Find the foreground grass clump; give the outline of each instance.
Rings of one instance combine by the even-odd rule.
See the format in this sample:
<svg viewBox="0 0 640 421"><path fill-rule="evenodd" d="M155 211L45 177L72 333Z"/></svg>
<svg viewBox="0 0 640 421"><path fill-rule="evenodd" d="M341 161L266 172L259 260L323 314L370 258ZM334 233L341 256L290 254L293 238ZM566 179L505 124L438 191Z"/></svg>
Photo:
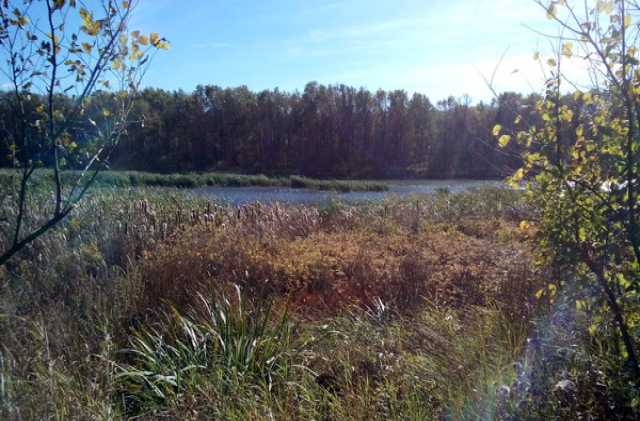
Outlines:
<svg viewBox="0 0 640 421"><path fill-rule="evenodd" d="M457 195L447 193L368 205L346 206L334 201L318 206L249 205L237 208L216 205L166 189L101 189L83 203L60 228L37 241L0 274L0 419L107 419L132 417L188 419L465 419L603 416L611 405L630 419L637 415L615 374L615 364L603 349L585 345L588 316L574 309L573 323L540 323L550 303L534 296L546 284L545 273L533 267L529 240L536 229L519 223L531 213L515 192L490 188ZM567 397L553 390L564 379L580 386L579 393ZM39 210L50 206L46 196L37 197ZM560 347L576 351L551 360ZM39 217L36 211L26 221L34 224ZM586 372L602 373L593 382ZM540 396L554 396L545 405ZM552 326L554 335L542 335Z"/></svg>
<svg viewBox="0 0 640 421"><path fill-rule="evenodd" d="M294 351L291 345L292 327L285 313L277 324L271 325L271 312L269 307L252 311L243 306L242 297L238 288L235 300L231 301L225 297L209 300L200 297L201 303L190 316L184 316L174 309L158 328L146 327L140 329L130 338L131 347L127 352L131 360L128 364L119 366L117 377L127 412L153 412L159 408L181 405L184 394L194 398L203 392L202 386L212 387L207 392L207 398L218 402L220 397L255 386L272 392L277 387L282 387L292 367L291 361Z"/></svg>
<svg viewBox="0 0 640 421"><path fill-rule="evenodd" d="M220 308L205 306L187 318L173 310L159 330L146 329L133 335L129 365L119 367L116 379L130 411L143 415L226 417L232 416L265 418L270 414L283 418L318 419L368 419L386 416L395 419L430 419L445 415L481 417L495 414L498 402L496 396L499 386L514 380L513 361L520 354L527 334L526 323L515 325L494 309L470 308L465 312L427 308L410 317L403 317L379 301L378 306L367 309L353 309L336 318L294 324L285 316L270 320L243 307L239 297L233 305L225 300Z"/></svg>
<svg viewBox="0 0 640 421"><path fill-rule="evenodd" d="M287 177L268 177L264 175L250 175L226 173L190 173L164 174L135 171L102 171L95 180L96 186L111 187L159 187L192 188L211 186L236 187L286 187L347 192L352 191L386 191L390 188L385 183L351 180L322 180L292 175ZM0 173L0 183L7 185L17 182L18 176L17 172L3 169ZM79 171L63 171L61 177L66 184L74 183L81 174ZM47 170L42 170L35 175L36 183L51 180L52 172Z"/></svg>

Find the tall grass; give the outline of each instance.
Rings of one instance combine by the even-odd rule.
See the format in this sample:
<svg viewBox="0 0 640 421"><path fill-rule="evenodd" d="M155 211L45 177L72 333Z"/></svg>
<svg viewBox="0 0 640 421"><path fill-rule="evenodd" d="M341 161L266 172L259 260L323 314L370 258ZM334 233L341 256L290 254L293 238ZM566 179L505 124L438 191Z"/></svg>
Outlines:
<svg viewBox="0 0 640 421"><path fill-rule="evenodd" d="M250 175L226 173L186 173L164 174L135 171L102 171L95 180L95 185L105 187L159 187L192 188L211 186L234 187L286 187L347 192L352 191L386 191L390 188L386 183L351 180L323 180L298 176L270 177L263 175ZM7 170L0 170L0 183L7 184L15 182L18 176L17 171ZM62 171L62 183L73 184L82 174L77 171ZM53 176L50 170L39 170L34 177L35 181L41 183L51 181Z"/></svg>
<svg viewBox="0 0 640 421"><path fill-rule="evenodd" d="M532 213L514 192L484 189L457 195L447 193L355 206L332 202L319 207L271 205L221 206L168 189L121 189L101 189L83 201L66 222L34 243L0 275L0 419L108 419L132 417L190 419L489 419L502 416L536 417L535 405L528 405L528 414L507 408L506 402L536 402L524 386L521 365L525 358L542 304L531 297L546 280L532 265L529 241L532 232L518 224ZM51 198L34 194L35 206L26 223L37 223ZM578 366L568 363L562 367L569 371ZM12 212L7 200L3 212ZM581 410L563 412L570 417Z"/></svg>
<svg viewBox="0 0 640 421"><path fill-rule="evenodd" d="M428 300L443 306L466 305L483 305L495 301L511 314L525 317L532 312L534 294L540 281L530 263L530 254L522 242L525 236L513 221L495 218L496 209L486 206L487 218L445 217L440 209L462 199L424 197L415 201L382 203L365 206L284 207L279 205L249 205L238 208L233 216L219 219L222 230L207 224L191 227L188 233L156 251L142 266L141 308L158 307L168 300L179 305L188 305L194 302L194 291L205 291L230 282L241 285L254 296L275 297L290 293L293 307L309 314L334 314L351 305L371 306L377 297L408 312ZM478 196L478 203L468 200L468 205L480 208L485 192L467 194ZM505 219L512 211L504 209Z"/></svg>
<svg viewBox="0 0 640 421"><path fill-rule="evenodd" d="M125 351L130 363L119 366L117 377L128 412L136 413L169 408L187 395L198 396L203 384L213 385L220 394L230 393L252 385L263 387L268 391L280 387L290 377L292 348L292 326L285 312L275 324L271 319L272 315L270 306L252 311L245 307L239 287L234 301L223 296L219 299L208 300L200 296L201 306L190 316L183 316L176 308L165 315L165 321L157 328L147 326L134 333L130 340L130 348Z"/></svg>
<svg viewBox="0 0 640 421"><path fill-rule="evenodd" d="M390 189L387 184L380 182L363 181L353 180L321 180L298 176L289 176L289 185L293 188L302 188L318 190L328 190L345 192L356 191L386 191Z"/></svg>

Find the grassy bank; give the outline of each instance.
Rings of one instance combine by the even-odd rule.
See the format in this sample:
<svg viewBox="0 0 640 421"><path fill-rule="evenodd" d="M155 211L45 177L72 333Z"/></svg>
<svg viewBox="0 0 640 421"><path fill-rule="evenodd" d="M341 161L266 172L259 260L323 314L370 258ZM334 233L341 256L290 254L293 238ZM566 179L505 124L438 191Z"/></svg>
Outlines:
<svg viewBox="0 0 640 421"><path fill-rule="evenodd" d="M87 198L63 226L35 243L0 274L0 419L113 419L129 417L183 419L515 419L543 417L558 408L539 405L538 396L554 396L554 385L582 361L569 340L579 327L555 322L541 341L541 359L528 348L541 316L548 313L549 303L535 298L535 292L546 284L543 274L533 267L529 241L534 229L519 223L530 211L513 191L489 189L454 195L445 193L408 200L353 207L330 201L320 206L249 205L238 208L219 206L171 189L104 189ZM580 383L592 416L603 415L594 402L610 405L611 386L588 388L589 377ZM36 196L35 210L26 223L34 224L51 203L47 196ZM530 373L537 363L545 367L541 381ZM570 354L556 352L567 341ZM608 370L595 360L591 369ZM584 410L562 413L570 418ZM3 215L12 213L4 203Z"/></svg>
<svg viewBox="0 0 640 421"><path fill-rule="evenodd" d="M132 171L105 171L100 174L96 180L96 185L114 187L161 187L192 188L209 186L242 187L256 186L261 187L280 187L303 188L317 190L327 190L347 192L352 191L388 191L388 187L385 183L351 180L322 180L298 176L278 177L268 177L264 175L248 175L225 173L197 173L163 174ZM0 175L0 182L7 185L12 178L16 178L16 172L9 170L1 170ZM73 171L64 171L62 174L64 182L73 183L81 173ZM36 173L36 179L50 179L53 173L46 169Z"/></svg>

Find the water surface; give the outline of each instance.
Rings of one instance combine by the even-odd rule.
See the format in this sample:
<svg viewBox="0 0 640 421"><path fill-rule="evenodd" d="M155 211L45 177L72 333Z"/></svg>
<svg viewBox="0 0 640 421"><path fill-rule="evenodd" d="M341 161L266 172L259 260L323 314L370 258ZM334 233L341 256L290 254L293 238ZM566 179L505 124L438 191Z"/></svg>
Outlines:
<svg viewBox="0 0 640 421"><path fill-rule="evenodd" d="M451 192L459 192L478 187L487 186L496 186L501 185L501 181L491 180L387 180L383 182L389 185L389 190L384 192L341 192L279 187L224 187L216 186L197 188L192 191L197 194L210 199L222 201L235 205L247 204L258 201L264 203L275 202L309 204L317 204L332 198L349 203L379 201L389 197L404 197L414 194L426 194L433 193L440 189L446 189Z"/></svg>

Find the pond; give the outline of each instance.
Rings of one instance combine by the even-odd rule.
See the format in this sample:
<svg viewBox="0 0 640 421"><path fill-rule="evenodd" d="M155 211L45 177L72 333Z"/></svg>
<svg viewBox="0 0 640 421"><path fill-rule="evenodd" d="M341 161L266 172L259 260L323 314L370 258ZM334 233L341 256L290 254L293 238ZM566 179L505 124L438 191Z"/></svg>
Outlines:
<svg viewBox="0 0 640 421"><path fill-rule="evenodd" d="M309 204L317 204L333 198L344 202L351 203L374 201L379 201L389 197L404 197L414 194L426 194L433 193L441 189L446 189L451 192L459 192L474 188L486 186L500 186L503 182L495 180L385 180L384 182L389 185L389 190L384 192L346 192L322 191L306 189L275 187L205 187L194 189L194 193L210 199L227 202L233 205L240 205L259 201L263 203L275 202Z"/></svg>

